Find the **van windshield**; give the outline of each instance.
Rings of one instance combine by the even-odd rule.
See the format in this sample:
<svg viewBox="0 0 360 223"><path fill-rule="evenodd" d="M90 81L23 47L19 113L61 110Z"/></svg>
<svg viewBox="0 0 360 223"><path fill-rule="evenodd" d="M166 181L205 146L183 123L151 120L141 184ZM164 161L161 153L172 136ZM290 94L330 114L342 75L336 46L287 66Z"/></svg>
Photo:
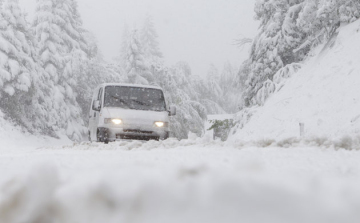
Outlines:
<svg viewBox="0 0 360 223"><path fill-rule="evenodd" d="M127 109L141 110L160 111L166 111L166 107L163 93L160 89L143 88L139 87L117 86L108 86L105 88L104 101L104 107L115 107Z"/></svg>

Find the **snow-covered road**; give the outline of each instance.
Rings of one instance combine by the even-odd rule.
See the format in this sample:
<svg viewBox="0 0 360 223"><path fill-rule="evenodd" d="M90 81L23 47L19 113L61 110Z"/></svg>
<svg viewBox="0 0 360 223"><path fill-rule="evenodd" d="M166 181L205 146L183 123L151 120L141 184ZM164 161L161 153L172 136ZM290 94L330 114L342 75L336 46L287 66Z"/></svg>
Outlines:
<svg viewBox="0 0 360 223"><path fill-rule="evenodd" d="M141 142L137 141L115 142L108 145L96 143L84 143L67 146L49 146L16 150L0 149L0 223L24 222L35 223L62 222L71 223L85 222L142 222L146 223L177 222L310 222L360 222L360 151L306 146L300 144L286 148L278 146L259 147L252 144L240 143L231 144L204 139L195 139L180 141L170 139L163 142Z"/></svg>

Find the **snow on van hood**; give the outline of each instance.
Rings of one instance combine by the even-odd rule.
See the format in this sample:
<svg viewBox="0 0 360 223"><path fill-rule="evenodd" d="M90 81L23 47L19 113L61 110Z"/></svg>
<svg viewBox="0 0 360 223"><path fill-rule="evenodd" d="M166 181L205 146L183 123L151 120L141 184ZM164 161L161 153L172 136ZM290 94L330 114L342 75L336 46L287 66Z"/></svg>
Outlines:
<svg viewBox="0 0 360 223"><path fill-rule="evenodd" d="M166 111L159 112L159 111L136 110L119 108L104 108L102 112L103 117L106 118L118 118L124 120L130 120L134 121L138 123L143 123L159 121L168 122L169 120L168 116L168 112Z"/></svg>

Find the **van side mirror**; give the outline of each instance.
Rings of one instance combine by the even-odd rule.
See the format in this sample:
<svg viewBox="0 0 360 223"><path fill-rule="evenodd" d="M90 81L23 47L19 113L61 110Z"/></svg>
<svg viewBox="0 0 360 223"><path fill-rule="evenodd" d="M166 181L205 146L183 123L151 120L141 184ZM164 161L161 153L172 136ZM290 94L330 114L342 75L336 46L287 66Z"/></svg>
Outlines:
<svg viewBox="0 0 360 223"><path fill-rule="evenodd" d="M177 112L176 106L172 105L171 104L169 111L169 116L175 116Z"/></svg>
<svg viewBox="0 0 360 223"><path fill-rule="evenodd" d="M93 107L92 109L96 111L100 111L101 109L100 101L98 100L96 100L95 102L94 100Z"/></svg>

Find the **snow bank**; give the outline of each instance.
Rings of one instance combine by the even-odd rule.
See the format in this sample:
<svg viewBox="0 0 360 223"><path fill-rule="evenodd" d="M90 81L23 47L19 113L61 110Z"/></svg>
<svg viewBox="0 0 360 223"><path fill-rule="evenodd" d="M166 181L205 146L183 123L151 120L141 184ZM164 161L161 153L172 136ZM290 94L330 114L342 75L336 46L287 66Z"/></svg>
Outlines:
<svg viewBox="0 0 360 223"><path fill-rule="evenodd" d="M58 145L69 144L71 141L65 136L60 139L53 138L29 133L25 130L10 121L4 119L4 115L0 110L0 156L4 152L14 150L12 151L22 152L25 150L29 150L35 147L39 147L47 145ZM64 134L58 134L61 135L66 135Z"/></svg>
<svg viewBox="0 0 360 223"><path fill-rule="evenodd" d="M315 223L330 222L357 223L360 219L360 190L360 174L359 151L340 150L303 146L301 142L287 144L292 148L282 148L273 143L263 143L263 148L253 147L246 143L230 146L223 142L205 138L179 141L172 139L161 142L122 141L106 144L96 143L84 143L65 146L42 147L35 150L25 151L21 154L9 151L0 157L0 222L12 223L23 222L63 222L94 223L131 222L135 223L190 222L205 222L209 223L226 222L258 222L281 223L298 222Z"/></svg>
<svg viewBox="0 0 360 223"><path fill-rule="evenodd" d="M237 131L235 135L231 137L232 142L238 140L268 139L281 139L291 137L299 137L300 133L299 123L304 123L305 127L305 136L310 137L324 137L335 138L342 137L347 135L353 137L360 134L360 96L359 92L360 80L360 65L359 61L360 55L360 20L340 29L340 32L333 46L322 50L318 55L310 59L299 72L289 79L283 88L269 98L263 107L259 107L249 122L243 129Z"/></svg>

